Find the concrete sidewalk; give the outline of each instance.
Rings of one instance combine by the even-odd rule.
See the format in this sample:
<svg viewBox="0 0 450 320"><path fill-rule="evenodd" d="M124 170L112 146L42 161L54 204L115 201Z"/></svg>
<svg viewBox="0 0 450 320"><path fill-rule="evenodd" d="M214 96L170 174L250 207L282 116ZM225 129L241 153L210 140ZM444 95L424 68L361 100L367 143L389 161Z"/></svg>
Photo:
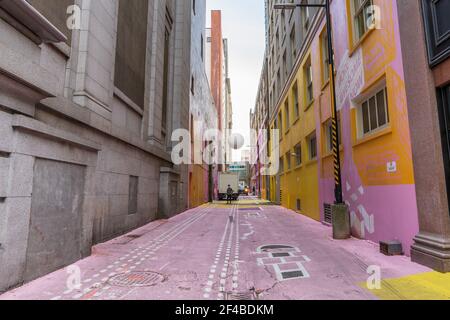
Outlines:
<svg viewBox="0 0 450 320"><path fill-rule="evenodd" d="M376 245L369 242L353 239L335 242L331 237L331 229L294 212L250 199L229 206L219 203L204 206L186 212L168 221L156 221L129 234L95 247L91 257L2 295L0 299L85 300L121 300L130 299L147 300L178 299L182 300L223 299L231 300L254 299L340 299L450 299L450 275L441 275L412 262L406 257L387 257L380 254ZM380 269L382 280L380 289L370 290L365 288L371 268Z"/></svg>

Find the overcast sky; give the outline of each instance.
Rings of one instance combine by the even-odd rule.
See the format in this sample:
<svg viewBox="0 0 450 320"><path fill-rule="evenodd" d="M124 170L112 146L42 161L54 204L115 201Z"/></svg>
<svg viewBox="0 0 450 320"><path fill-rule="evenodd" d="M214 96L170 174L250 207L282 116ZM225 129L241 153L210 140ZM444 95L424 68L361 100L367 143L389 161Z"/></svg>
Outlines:
<svg viewBox="0 0 450 320"><path fill-rule="evenodd" d="M249 116L250 110L254 107L264 55L265 45L265 35L264 0L207 0L207 27L210 27L210 10L222 10L223 37L229 39L229 61L234 117L234 131L244 134L248 140L249 132Z"/></svg>

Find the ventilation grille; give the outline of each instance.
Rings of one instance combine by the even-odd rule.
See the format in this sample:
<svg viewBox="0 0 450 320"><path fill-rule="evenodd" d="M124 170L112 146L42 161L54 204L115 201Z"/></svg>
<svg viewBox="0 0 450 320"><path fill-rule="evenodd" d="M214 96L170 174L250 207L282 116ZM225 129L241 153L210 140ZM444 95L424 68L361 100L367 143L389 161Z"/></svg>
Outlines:
<svg viewBox="0 0 450 320"><path fill-rule="evenodd" d="M332 224L332 208L331 204L324 204L324 222L330 224Z"/></svg>
<svg viewBox="0 0 450 320"><path fill-rule="evenodd" d="M251 291L247 291L249 292L232 292L226 293L225 300L238 301L247 301L258 300L258 297L255 292Z"/></svg>

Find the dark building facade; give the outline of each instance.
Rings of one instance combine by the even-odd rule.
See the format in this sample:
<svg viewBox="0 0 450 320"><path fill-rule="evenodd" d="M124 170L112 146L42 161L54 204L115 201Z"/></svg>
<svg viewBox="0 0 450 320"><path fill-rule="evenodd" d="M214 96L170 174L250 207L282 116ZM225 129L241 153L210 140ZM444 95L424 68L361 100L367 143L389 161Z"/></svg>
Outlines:
<svg viewBox="0 0 450 320"><path fill-rule="evenodd" d="M402 51L404 62L405 81L413 154L414 168L419 216L420 232L416 237L411 253L413 260L442 272L450 272L450 213L449 209L450 173L450 23L449 15L450 11L450 0L444 0L435 1L429 0L398 0L398 6Z"/></svg>

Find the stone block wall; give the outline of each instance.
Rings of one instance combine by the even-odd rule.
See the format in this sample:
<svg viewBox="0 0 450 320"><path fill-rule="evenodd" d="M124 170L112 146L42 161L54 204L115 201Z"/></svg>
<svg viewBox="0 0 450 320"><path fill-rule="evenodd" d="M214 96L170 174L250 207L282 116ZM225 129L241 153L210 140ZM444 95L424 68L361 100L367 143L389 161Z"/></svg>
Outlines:
<svg viewBox="0 0 450 320"><path fill-rule="evenodd" d="M189 82L183 82L190 77L190 29L184 28L190 21L189 0L167 0L149 1L144 107L139 109L133 101L114 86L115 56L119 0L92 1L88 0L74 0L81 9L81 29L71 32L71 42L67 43L62 37L58 43L35 39L44 36L28 21L19 21L15 27L0 18L0 271L0 291L8 289L72 263L90 254L92 246L130 231L160 217L172 216L187 208L187 167L174 168L170 155L170 140L164 141L160 137L161 127L162 82L160 66L164 54L160 51L167 11L173 17L175 29L172 35L170 59L175 67L171 69L170 83L170 127L189 127ZM175 184L178 196L174 200L167 190ZM169 181L161 172L178 172ZM17 25L22 25L36 34L31 36ZM176 203L172 208L160 205L169 202ZM137 189L131 182L137 180Z"/></svg>

